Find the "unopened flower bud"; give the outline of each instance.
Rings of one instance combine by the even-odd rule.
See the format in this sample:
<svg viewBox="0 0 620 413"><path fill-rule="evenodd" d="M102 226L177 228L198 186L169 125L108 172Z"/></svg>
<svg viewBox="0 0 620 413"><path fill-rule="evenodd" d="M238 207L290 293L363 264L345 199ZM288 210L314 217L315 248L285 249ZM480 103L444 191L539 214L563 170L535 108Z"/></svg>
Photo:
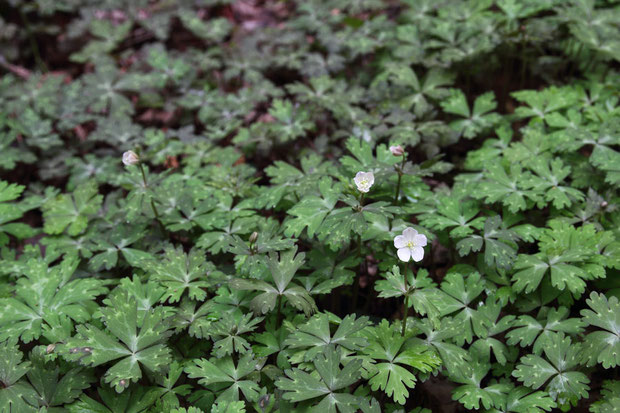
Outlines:
<svg viewBox="0 0 620 413"><path fill-rule="evenodd" d="M54 344L49 344L46 348L46 353L49 354L53 352L55 348L56 345Z"/></svg>
<svg viewBox="0 0 620 413"><path fill-rule="evenodd" d="M139 158L137 154L133 151L130 150L123 153L122 160L123 164L127 166L134 165L138 163L139 162Z"/></svg>
<svg viewBox="0 0 620 413"><path fill-rule="evenodd" d="M404 155L404 150L401 145L397 145L395 146L390 146L390 148L389 148L392 154L392 155L397 156L399 157Z"/></svg>
<svg viewBox="0 0 620 413"><path fill-rule="evenodd" d="M249 238L249 242L253 244L254 243L257 241L258 236L258 232L254 231L250 236Z"/></svg>

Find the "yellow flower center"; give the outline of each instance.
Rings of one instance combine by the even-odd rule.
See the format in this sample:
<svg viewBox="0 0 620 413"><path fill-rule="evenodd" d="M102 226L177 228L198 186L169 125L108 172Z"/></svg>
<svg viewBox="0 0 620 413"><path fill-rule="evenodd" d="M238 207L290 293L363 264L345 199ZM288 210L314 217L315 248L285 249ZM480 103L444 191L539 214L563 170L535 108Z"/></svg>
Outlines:
<svg viewBox="0 0 620 413"><path fill-rule="evenodd" d="M417 245L412 241L408 241L406 245L407 247L411 249L415 247Z"/></svg>

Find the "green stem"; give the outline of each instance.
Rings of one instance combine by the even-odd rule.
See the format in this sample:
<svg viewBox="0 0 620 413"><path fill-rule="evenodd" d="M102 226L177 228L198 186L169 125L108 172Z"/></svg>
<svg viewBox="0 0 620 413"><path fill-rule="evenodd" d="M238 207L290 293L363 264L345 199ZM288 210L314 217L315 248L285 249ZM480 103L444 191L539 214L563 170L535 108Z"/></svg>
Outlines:
<svg viewBox="0 0 620 413"><path fill-rule="evenodd" d="M150 204L156 220L158 223L163 232L166 233L165 228L159 216L158 212L154 203L153 199L151 197L150 202ZM145 188L148 186L145 172L142 164L140 161L139 165L141 172L143 181Z"/></svg>
<svg viewBox="0 0 620 413"><path fill-rule="evenodd" d="M363 260L360 263L359 271L354 280L352 306L354 312L357 308L358 299L359 295L359 277L362 266ZM362 247L361 235L358 234L357 240L358 248L357 254L360 259L362 259L362 252L361 245Z"/></svg>
<svg viewBox="0 0 620 413"><path fill-rule="evenodd" d="M408 299L409 299L407 279L407 272L408 266L405 262L405 267L403 272L405 289L406 291L405 298L403 303L402 318L402 327L401 336L404 337L405 335L407 322L408 308Z"/></svg>
<svg viewBox="0 0 620 413"><path fill-rule="evenodd" d="M25 27L26 27L26 31L29 39L31 49L35 60L39 69L43 72L47 72L48 70L40 54L38 44L35 38L31 27L26 15L23 10L19 7L19 13Z"/></svg>
<svg viewBox="0 0 620 413"><path fill-rule="evenodd" d="M405 165L406 156L407 155L403 154L403 158L401 162L400 169L401 170L397 170L398 176L397 184L394 199L394 204L398 203L400 191L401 181L403 173L404 163Z"/></svg>
<svg viewBox="0 0 620 413"><path fill-rule="evenodd" d="M525 83L526 69L527 68L525 54L526 49L525 46L526 41L525 40L525 33L522 32L521 35L522 35L521 42L521 65L520 84L520 88L523 88Z"/></svg>
<svg viewBox="0 0 620 413"><path fill-rule="evenodd" d="M280 326L281 324L281 319L282 313L281 315L282 301L282 295L280 295L278 296L277 305L276 324L276 326Z"/></svg>

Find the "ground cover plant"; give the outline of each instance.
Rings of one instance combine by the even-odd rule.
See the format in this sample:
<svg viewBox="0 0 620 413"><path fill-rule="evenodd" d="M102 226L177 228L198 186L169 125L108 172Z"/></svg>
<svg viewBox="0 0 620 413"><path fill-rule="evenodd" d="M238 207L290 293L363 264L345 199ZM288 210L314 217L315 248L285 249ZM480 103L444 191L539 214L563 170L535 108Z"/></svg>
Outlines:
<svg viewBox="0 0 620 413"><path fill-rule="evenodd" d="M620 2L608 0L0 0L0 412L140 413L339 412L619 412L620 408Z"/></svg>

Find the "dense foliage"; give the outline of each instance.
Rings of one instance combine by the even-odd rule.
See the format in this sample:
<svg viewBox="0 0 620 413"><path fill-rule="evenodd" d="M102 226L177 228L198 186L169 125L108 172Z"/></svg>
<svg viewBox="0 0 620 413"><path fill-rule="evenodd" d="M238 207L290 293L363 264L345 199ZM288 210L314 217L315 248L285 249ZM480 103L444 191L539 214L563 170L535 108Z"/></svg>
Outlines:
<svg viewBox="0 0 620 413"><path fill-rule="evenodd" d="M0 10L0 412L140 413L165 412L482 412L620 411L620 71L620 2L606 0L2 0Z"/></svg>

